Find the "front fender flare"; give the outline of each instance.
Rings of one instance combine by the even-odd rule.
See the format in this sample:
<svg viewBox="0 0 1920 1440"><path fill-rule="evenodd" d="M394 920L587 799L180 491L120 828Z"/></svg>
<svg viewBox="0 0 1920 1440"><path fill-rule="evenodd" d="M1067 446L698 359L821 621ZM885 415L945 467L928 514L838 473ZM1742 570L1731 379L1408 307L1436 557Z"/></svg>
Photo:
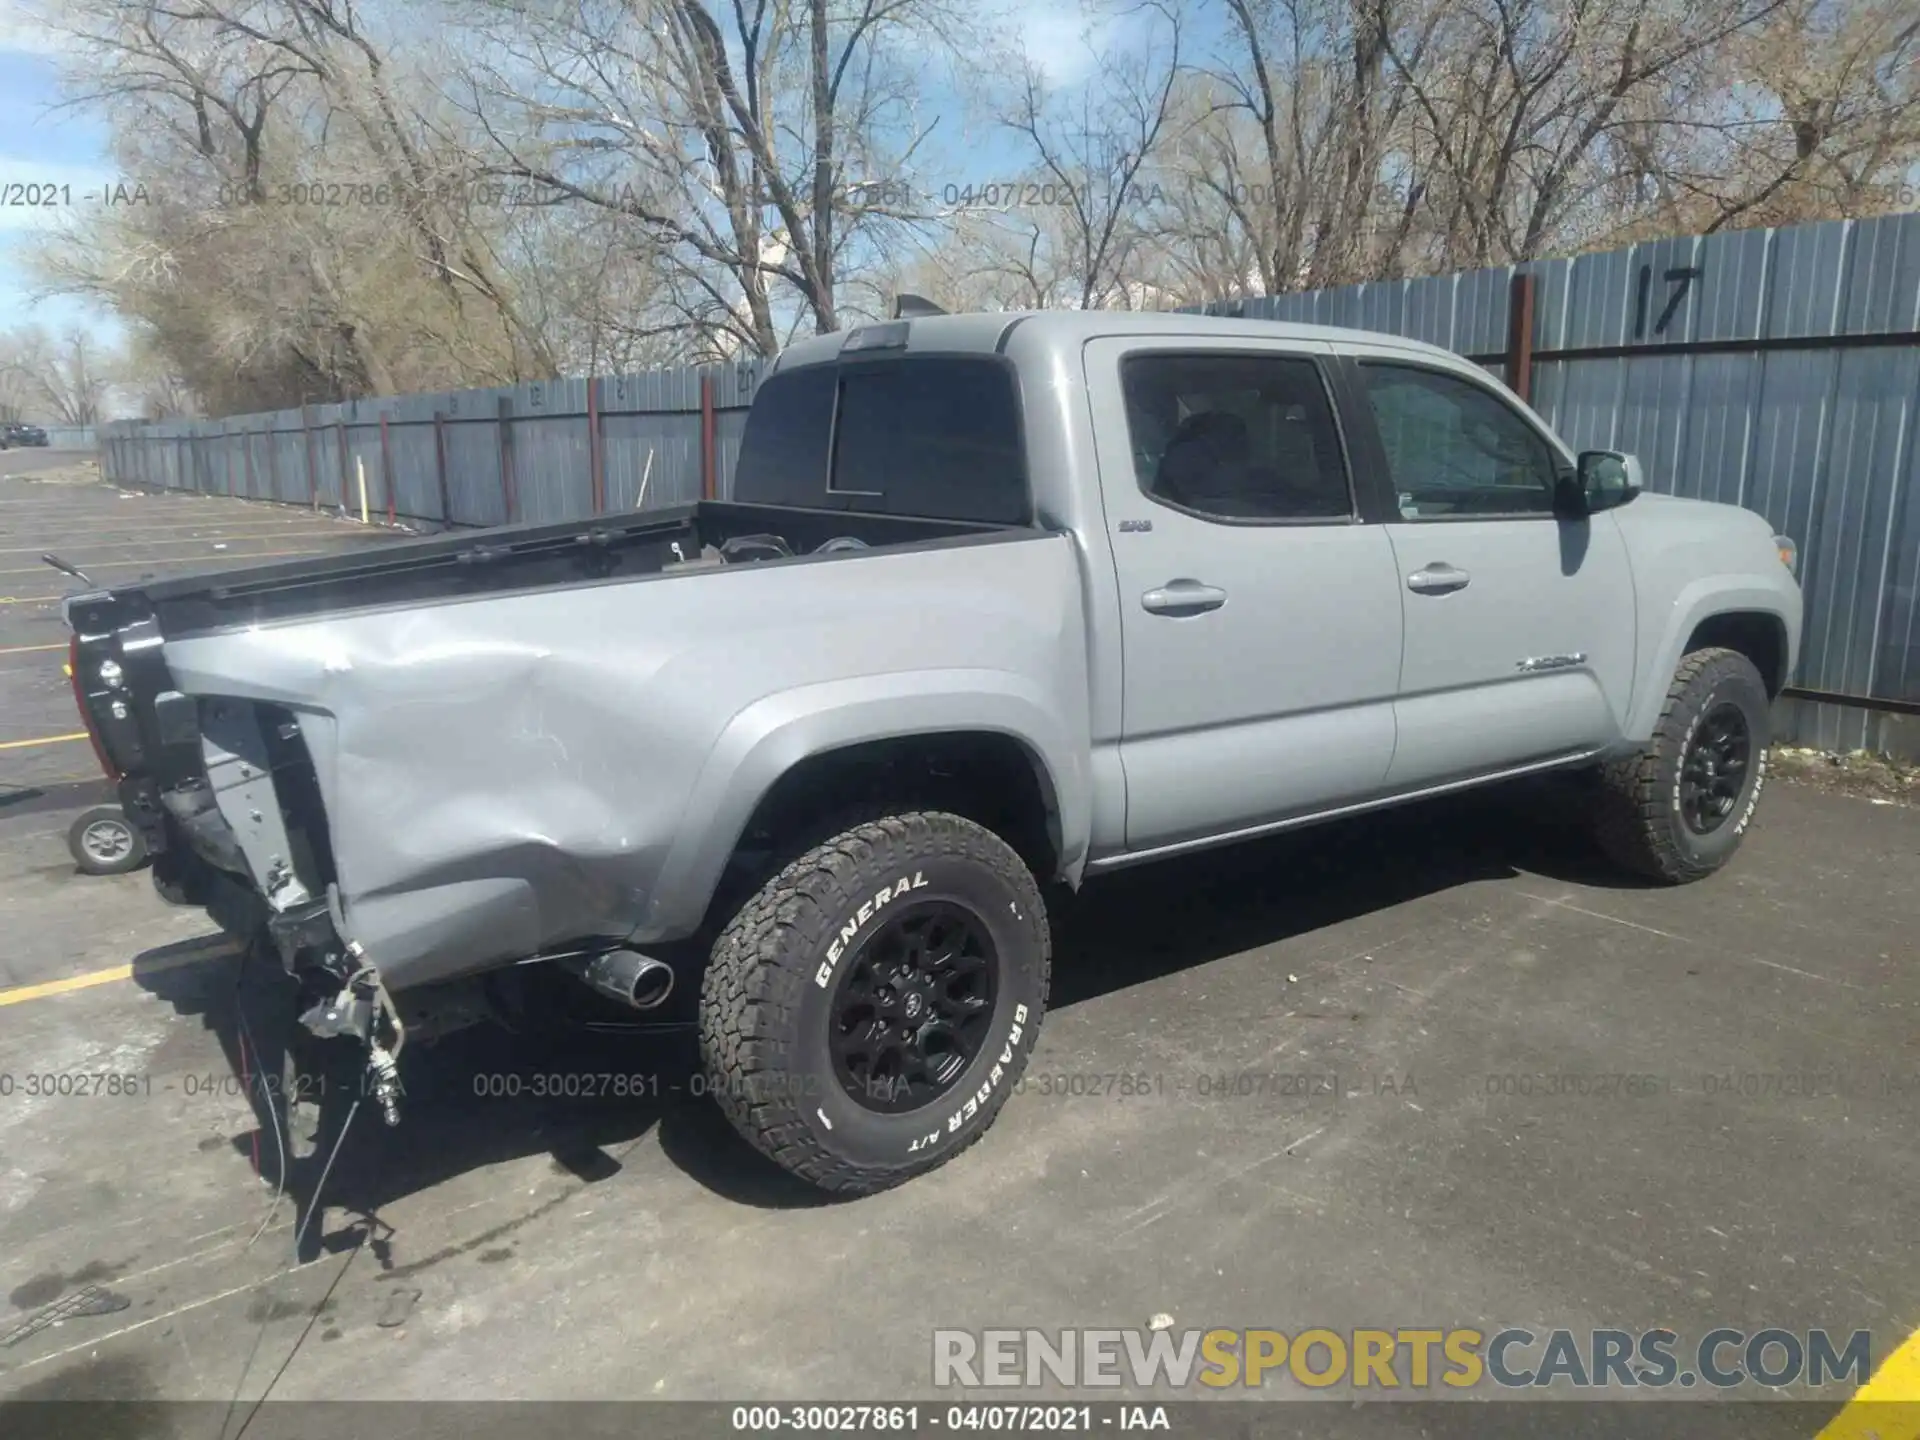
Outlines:
<svg viewBox="0 0 1920 1440"><path fill-rule="evenodd" d="M1667 611L1658 634L1646 658L1624 728L1625 737L1637 743L1650 740L1689 637L1706 620L1721 614L1756 613L1768 615L1781 624L1785 641L1785 677L1790 677L1797 659L1800 623L1800 607L1783 572L1781 582L1762 575L1715 576L1693 581L1680 590Z"/></svg>

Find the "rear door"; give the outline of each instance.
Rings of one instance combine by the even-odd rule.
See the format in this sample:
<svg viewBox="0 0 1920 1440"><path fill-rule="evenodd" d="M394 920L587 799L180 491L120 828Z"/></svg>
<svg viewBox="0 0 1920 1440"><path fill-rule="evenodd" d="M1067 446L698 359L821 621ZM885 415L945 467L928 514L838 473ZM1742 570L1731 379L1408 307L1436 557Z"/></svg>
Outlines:
<svg viewBox="0 0 1920 1440"><path fill-rule="evenodd" d="M1324 345L1222 347L1218 340L1118 337L1089 342L1086 359L1102 490L1122 605L1123 691L1122 761L1127 781L1126 846L1135 851L1247 828L1375 792L1384 781L1394 748L1393 696L1400 673L1401 612L1392 546L1382 528L1359 518L1325 368L1331 353Z"/></svg>
<svg viewBox="0 0 1920 1440"><path fill-rule="evenodd" d="M1634 670L1634 590L1625 547L1611 513L1573 520L1554 513L1555 474L1573 463L1536 420L1490 380L1401 355L1358 356L1350 367L1362 485L1384 517L1394 553L1405 634L1396 713L1399 739L1388 782L1395 790L1440 783L1600 747L1619 735Z"/></svg>

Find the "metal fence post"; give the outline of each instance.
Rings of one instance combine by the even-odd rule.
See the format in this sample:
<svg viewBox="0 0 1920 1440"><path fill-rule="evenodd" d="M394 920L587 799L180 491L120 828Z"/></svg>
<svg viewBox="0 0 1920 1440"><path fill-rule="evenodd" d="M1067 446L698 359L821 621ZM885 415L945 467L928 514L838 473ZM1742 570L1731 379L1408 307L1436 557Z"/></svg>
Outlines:
<svg viewBox="0 0 1920 1440"><path fill-rule="evenodd" d="M711 372L703 372L700 376L702 497L709 500L716 498L716 420Z"/></svg>
<svg viewBox="0 0 1920 1440"><path fill-rule="evenodd" d="M505 522L511 524L517 519L516 491L513 470L512 431L512 402L508 396L500 396L497 403L500 476L504 508Z"/></svg>
<svg viewBox="0 0 1920 1440"><path fill-rule="evenodd" d="M1512 276L1509 292L1508 330L1505 366L1507 384L1522 401L1530 403L1533 361L1535 283L1532 273L1522 272Z"/></svg>
<svg viewBox="0 0 1920 1440"><path fill-rule="evenodd" d="M347 506L349 492L348 477L348 450L346 424L344 416L336 420L337 451L339 478L339 502L343 512Z"/></svg>
<svg viewBox="0 0 1920 1440"><path fill-rule="evenodd" d="M308 483L310 504L317 510L317 475L314 454L310 407L304 403L300 406L304 457Z"/></svg>
<svg viewBox="0 0 1920 1440"><path fill-rule="evenodd" d="M437 487L440 506L440 518L444 526L450 529L454 523L451 516L447 475L445 417L444 411L434 410L433 416Z"/></svg>
<svg viewBox="0 0 1920 1440"><path fill-rule="evenodd" d="M382 484L386 494L389 525L397 523L397 509L394 489L388 415L384 410L379 417L379 428Z"/></svg>
<svg viewBox="0 0 1920 1440"><path fill-rule="evenodd" d="M605 509L604 450L600 406L600 377L589 377L586 389L592 514L601 515Z"/></svg>

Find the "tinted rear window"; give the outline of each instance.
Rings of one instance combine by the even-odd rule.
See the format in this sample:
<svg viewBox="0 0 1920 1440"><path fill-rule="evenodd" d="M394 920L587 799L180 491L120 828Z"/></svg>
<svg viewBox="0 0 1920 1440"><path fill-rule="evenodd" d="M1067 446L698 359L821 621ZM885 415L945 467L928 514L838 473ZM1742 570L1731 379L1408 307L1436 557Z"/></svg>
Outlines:
<svg viewBox="0 0 1920 1440"><path fill-rule="evenodd" d="M740 500L1012 524L1025 523L1030 516L1018 404L1010 370L993 360L960 356L807 367L771 378L760 390L749 415L736 475L735 497ZM831 427L832 473L827 468L829 417L837 381L838 415Z"/></svg>
<svg viewBox="0 0 1920 1440"><path fill-rule="evenodd" d="M823 502L836 372L833 366L823 364L774 375L758 388L750 409L735 470L734 498L743 502L819 507Z"/></svg>

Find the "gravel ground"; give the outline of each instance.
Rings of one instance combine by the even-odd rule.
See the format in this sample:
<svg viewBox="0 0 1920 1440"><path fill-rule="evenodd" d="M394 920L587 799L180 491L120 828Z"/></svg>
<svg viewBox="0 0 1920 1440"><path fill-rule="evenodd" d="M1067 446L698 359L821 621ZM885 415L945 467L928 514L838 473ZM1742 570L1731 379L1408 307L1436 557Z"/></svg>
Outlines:
<svg viewBox="0 0 1920 1440"><path fill-rule="evenodd" d="M1770 755L1773 774L1780 779L1831 794L1853 795L1882 803L1910 805L1920 802L1920 764L1862 751L1838 754L1811 748L1776 746Z"/></svg>

